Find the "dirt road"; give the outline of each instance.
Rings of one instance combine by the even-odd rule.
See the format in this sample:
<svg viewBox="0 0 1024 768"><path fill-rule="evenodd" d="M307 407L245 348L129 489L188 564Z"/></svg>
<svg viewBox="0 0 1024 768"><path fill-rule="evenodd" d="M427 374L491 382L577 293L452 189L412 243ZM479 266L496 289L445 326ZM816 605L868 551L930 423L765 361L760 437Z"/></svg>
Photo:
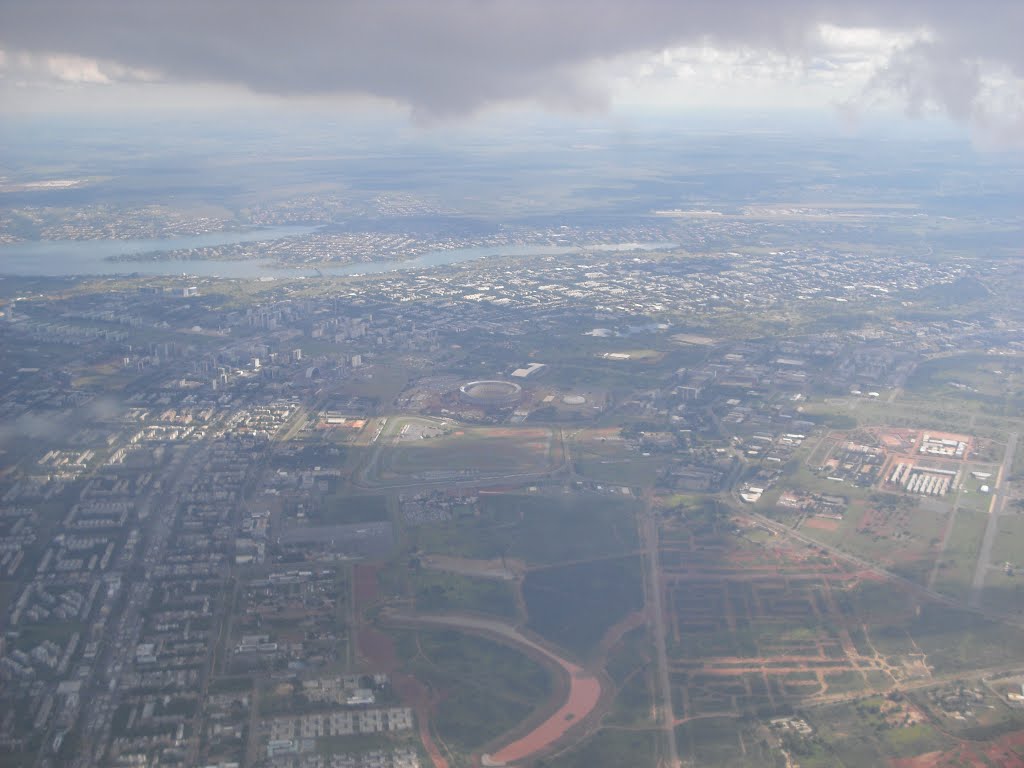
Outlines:
<svg viewBox="0 0 1024 768"><path fill-rule="evenodd" d="M429 615L397 611L387 611L382 618L389 623L408 626L455 628L491 636L541 655L556 664L569 675L569 689L567 698L553 714L528 733L483 758L486 765L511 765L529 758L543 751L563 737L565 733L582 721L594 711L600 699L602 690L599 678L524 635L517 628L499 621L465 616Z"/></svg>

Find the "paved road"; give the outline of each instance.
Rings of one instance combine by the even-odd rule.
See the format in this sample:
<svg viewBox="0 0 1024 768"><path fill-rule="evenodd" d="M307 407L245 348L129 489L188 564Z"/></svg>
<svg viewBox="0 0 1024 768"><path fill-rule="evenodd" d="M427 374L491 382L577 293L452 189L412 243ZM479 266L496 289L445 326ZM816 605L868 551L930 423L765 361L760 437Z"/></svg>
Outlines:
<svg viewBox="0 0 1024 768"><path fill-rule="evenodd" d="M1012 469L1019 434L1015 432L1009 436L1003 462L999 471L981 548L977 560L969 603L973 607L980 607L985 580L991 561L991 552L999 526L999 517L1003 514L1008 496L1007 479Z"/></svg>
<svg viewBox="0 0 1024 768"><path fill-rule="evenodd" d="M518 628L500 621L463 615L419 614L392 608L381 616L387 622L403 626L418 626L449 627L489 635L537 653L556 664L568 674L570 683L566 701L552 714L528 733L505 745L491 756L484 755L484 765L519 764L555 743L571 728L575 727L593 713L602 695L600 678L558 655L550 649L526 636Z"/></svg>
<svg viewBox="0 0 1024 768"><path fill-rule="evenodd" d="M649 572L648 577L649 582L648 605L653 621L652 630L654 634L658 665L658 673L664 731L666 737L668 764L669 768L679 768L680 764L675 729L675 719L667 652L658 550L658 526L648 498L642 522L642 530Z"/></svg>
<svg viewBox="0 0 1024 768"><path fill-rule="evenodd" d="M192 474L198 470L195 463L207 441L203 440L191 444L173 458L161 477L162 490L150 492L138 507L138 515L146 537L141 556L137 554L135 562L144 566L144 576L128 585L128 597L119 616L111 617L103 649L94 667L93 677L90 681L87 709L95 714L90 725L84 731L75 765L87 766L102 764L110 737L114 713L123 696L118 686L122 673L130 668L137 641L142 629L145 610L152 592L151 573L153 567L162 561L177 515L178 493L191 482Z"/></svg>
<svg viewBox="0 0 1024 768"><path fill-rule="evenodd" d="M904 693L911 691L925 689L968 679L989 679L997 675L1016 674L1024 672L1024 668L1019 661L1014 663L971 670L964 669L911 681L902 682L892 686L889 690ZM862 690L835 694L827 694L821 697L804 699L800 701L800 709L815 708L862 699L871 694Z"/></svg>
<svg viewBox="0 0 1024 768"><path fill-rule="evenodd" d="M859 568L876 574L916 595L957 609L968 610L988 618L1015 626L1024 626L1024 622L1018 617L969 605L968 603L938 592L885 569L874 563L806 536L781 523L750 510L743 510L746 515L768 529L787 536L808 546L826 551L836 558L853 564Z"/></svg>

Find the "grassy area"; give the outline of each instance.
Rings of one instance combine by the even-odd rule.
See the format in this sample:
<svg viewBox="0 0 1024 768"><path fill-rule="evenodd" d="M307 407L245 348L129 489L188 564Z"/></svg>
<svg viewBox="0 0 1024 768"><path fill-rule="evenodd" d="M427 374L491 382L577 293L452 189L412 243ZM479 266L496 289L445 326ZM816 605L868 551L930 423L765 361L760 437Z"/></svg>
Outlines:
<svg viewBox="0 0 1024 768"><path fill-rule="evenodd" d="M995 566L1007 562L1019 566L1024 566L1024 513L999 515L997 534L993 545L991 561Z"/></svg>
<svg viewBox="0 0 1024 768"><path fill-rule="evenodd" d="M871 494L865 499L859 499L850 504L842 521L833 529L824 528L812 518L805 521L799 530L803 535L836 547L855 555L878 563L923 584L932 570L934 559L946 527L951 509L948 505L932 500L924 506L917 497L892 494Z"/></svg>
<svg viewBox="0 0 1024 768"><path fill-rule="evenodd" d="M574 749L537 765L547 768L621 768L625 766L652 766L656 764L658 751L658 738L656 732L644 731L630 731L603 729Z"/></svg>
<svg viewBox="0 0 1024 768"><path fill-rule="evenodd" d="M840 765L852 768L870 768L888 764L892 758L908 757L949 748L954 743L952 739L927 724L904 723L906 711L900 706L886 710L884 701L877 696L866 700L810 710L806 715L815 733L808 737L785 737L786 741L801 766L823 766Z"/></svg>
<svg viewBox="0 0 1024 768"><path fill-rule="evenodd" d="M920 363L906 382L906 391L928 395L957 395L969 398L983 396L1001 398L1006 392L1006 379L1003 370L1009 362L1001 358L977 353L970 353L955 356L938 358ZM954 383L962 386L954 388Z"/></svg>
<svg viewBox="0 0 1024 768"><path fill-rule="evenodd" d="M383 404L391 403L408 386L409 378L409 371L401 366L375 365L369 370L364 372L357 378L353 378L344 382L339 394L373 399Z"/></svg>
<svg viewBox="0 0 1024 768"><path fill-rule="evenodd" d="M510 583L493 579L473 578L457 574L425 569L420 569L409 579L417 610L427 612L466 612L492 615L514 620L517 615L517 605Z"/></svg>
<svg viewBox="0 0 1024 768"><path fill-rule="evenodd" d="M307 512L307 518L316 524L329 525L350 524L381 521L389 520L389 515L386 496L377 495L353 496L332 495L324 498L322 508Z"/></svg>
<svg viewBox="0 0 1024 768"><path fill-rule="evenodd" d="M582 476L594 481L611 485L631 487L646 487L654 485L660 471L666 464L666 459L661 457L647 457L637 456L629 458L604 459L588 455L577 458L574 463L575 471Z"/></svg>
<svg viewBox="0 0 1024 768"><path fill-rule="evenodd" d="M896 594L884 584L864 583L850 595L844 595L841 601L844 612L852 614L867 624L870 641L879 652L889 657L891 662L898 662L912 655L923 653L934 674L955 673L967 669L993 666L1019 659L1024 653L1024 631L982 618L972 613L933 603L920 604L906 596Z"/></svg>
<svg viewBox="0 0 1024 768"><path fill-rule="evenodd" d="M939 568L934 585L935 589L949 595L963 599L969 595L977 558L987 521L987 513L961 508L957 513L946 549L939 561Z"/></svg>
<svg viewBox="0 0 1024 768"><path fill-rule="evenodd" d="M555 431L545 427L476 427L449 425L441 427L435 422L419 419L399 419L388 425L383 444L378 450L374 472L378 480L393 480L433 473L467 472L489 476L545 472L561 459L561 442ZM407 430L409 435L422 434L419 438L402 436Z"/></svg>
<svg viewBox="0 0 1024 768"><path fill-rule="evenodd" d="M418 679L440 692L442 700L433 723L439 734L449 747L467 752L477 749L524 720L551 692L551 682L547 671L529 657L496 642L453 631L422 631L417 634L417 654L408 666Z"/></svg>
<svg viewBox="0 0 1024 768"><path fill-rule="evenodd" d="M844 671L825 675L825 681L828 687L827 692L831 694L856 692L865 689L865 681L863 676L859 672L853 671Z"/></svg>
<svg viewBox="0 0 1024 768"><path fill-rule="evenodd" d="M563 647L583 656L593 653L598 647L605 632L630 613L643 609L643 579L640 557L619 558L530 571L522 585L528 614L528 628Z"/></svg>
<svg viewBox="0 0 1024 768"><path fill-rule="evenodd" d="M1024 609L1024 573L1019 569L1014 569L1008 572L1001 567L999 561L994 561L995 567L987 572L982 597L982 603L985 607L1000 611L1021 614Z"/></svg>
<svg viewBox="0 0 1024 768"><path fill-rule="evenodd" d="M619 643L610 653L604 667L612 680L619 684L623 683L631 675L649 663L653 657L653 647L645 626L641 626L624 634Z"/></svg>
<svg viewBox="0 0 1024 768"><path fill-rule="evenodd" d="M781 767L786 764L779 750L772 750L760 739L756 737L746 723L738 718L718 717L709 717L685 723L677 728L677 743L680 756L685 760L689 757L689 764L700 766L728 766L732 768L744 768Z"/></svg>
<svg viewBox="0 0 1024 768"><path fill-rule="evenodd" d="M414 732L397 733L353 734L343 736L321 737L316 739L316 749L322 755L327 756L335 754L361 754L369 751L405 747L417 748L420 742Z"/></svg>
<svg viewBox="0 0 1024 768"><path fill-rule="evenodd" d="M653 680L646 670L640 670L629 678L617 693L612 711L608 716L607 723L629 727L638 726L651 726L655 724L652 718L654 703L652 692Z"/></svg>
<svg viewBox="0 0 1024 768"><path fill-rule="evenodd" d="M618 428L581 430L575 437L572 448L575 472L598 482L632 487L653 485L659 472L668 460L666 455L645 456L622 437Z"/></svg>
<svg viewBox="0 0 1024 768"><path fill-rule="evenodd" d="M955 672L966 669L990 666L1014 661L1024 657L1024 631L944 606L923 605L919 616L914 617L909 630L918 647L927 654L929 663L937 673Z"/></svg>
<svg viewBox="0 0 1024 768"><path fill-rule="evenodd" d="M506 556L525 559L529 563L547 564L634 552L639 545L634 516L638 503L631 498L582 494L555 495L541 494L498 494L482 496L480 516L455 522L420 527L409 530L410 542L430 553L488 559Z"/></svg>

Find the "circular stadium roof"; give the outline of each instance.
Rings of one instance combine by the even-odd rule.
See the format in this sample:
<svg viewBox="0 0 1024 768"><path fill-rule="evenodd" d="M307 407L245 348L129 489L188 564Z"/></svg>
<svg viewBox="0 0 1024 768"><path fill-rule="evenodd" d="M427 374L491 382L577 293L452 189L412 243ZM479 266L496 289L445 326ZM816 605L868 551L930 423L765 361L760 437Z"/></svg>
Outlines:
<svg viewBox="0 0 1024 768"><path fill-rule="evenodd" d="M460 387L460 394L467 401L481 405L499 405L510 404L518 401L521 394L521 386L515 383L501 380L480 380L466 383Z"/></svg>

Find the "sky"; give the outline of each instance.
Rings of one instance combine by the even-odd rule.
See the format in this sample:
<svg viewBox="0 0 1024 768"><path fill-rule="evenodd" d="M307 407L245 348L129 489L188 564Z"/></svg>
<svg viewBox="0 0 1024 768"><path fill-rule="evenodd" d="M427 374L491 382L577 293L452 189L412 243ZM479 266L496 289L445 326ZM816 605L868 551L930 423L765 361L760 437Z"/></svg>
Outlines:
<svg viewBox="0 0 1024 768"><path fill-rule="evenodd" d="M847 126L881 114L908 121L949 120L994 145L1020 145L1024 139L1024 2L1013 0L476 0L0 0L0 115L157 113L168 110L204 113L261 106L295 111L329 109L341 114L389 116L419 124L463 122L518 110L570 115L634 115L722 110L820 112Z"/></svg>

